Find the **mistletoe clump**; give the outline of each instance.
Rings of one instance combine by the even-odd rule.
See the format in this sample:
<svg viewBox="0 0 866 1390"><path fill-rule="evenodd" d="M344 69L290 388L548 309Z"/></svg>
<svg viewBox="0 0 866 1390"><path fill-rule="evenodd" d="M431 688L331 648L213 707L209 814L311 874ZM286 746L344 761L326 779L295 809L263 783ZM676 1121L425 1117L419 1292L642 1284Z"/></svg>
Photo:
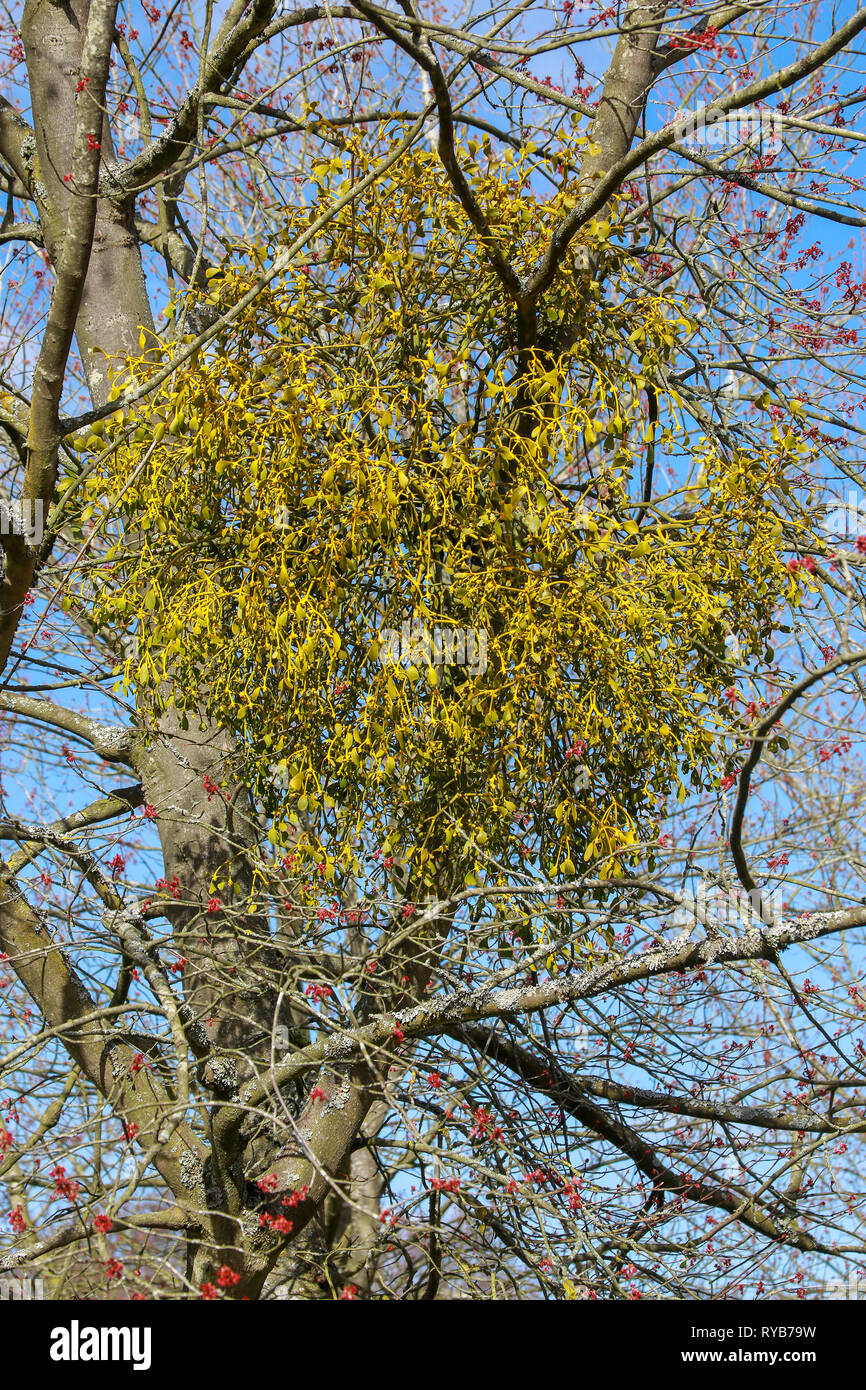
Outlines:
<svg viewBox="0 0 866 1390"><path fill-rule="evenodd" d="M148 398L149 422L116 418L91 448L117 445L83 491L115 542L99 603L99 620L135 633L134 651L119 674L158 710L171 702L188 717L214 717L235 734L244 772L272 814L271 839L321 867L325 879L365 872L374 851L410 864L422 885L449 854L467 883L502 882L530 867L567 879L594 858L608 875L635 846L660 797L718 776L720 740L730 726L724 636L736 635L744 658L764 652L781 604L798 602L799 583L778 554L781 530L772 499L799 444L778 429L759 455L688 435L665 368L693 328L681 305L637 281L609 219L582 233L598 271L565 264L543 299L542 328L531 347L518 344L512 305L434 153L414 148L342 208L337 200L373 166L370 150L343 136L342 151L319 165L317 206L292 211L277 245L237 247L195 301L235 312L207 348L179 365ZM496 156L476 146L458 152L473 166L473 192L520 274L533 267L574 196L568 183L546 200L532 191L530 153ZM680 458L681 485L660 503L643 501L639 483L650 437L642 399L649 389L658 403L659 446ZM328 204L337 205L310 255L276 258ZM178 346L168 340L131 368L142 386L163 371Z"/></svg>

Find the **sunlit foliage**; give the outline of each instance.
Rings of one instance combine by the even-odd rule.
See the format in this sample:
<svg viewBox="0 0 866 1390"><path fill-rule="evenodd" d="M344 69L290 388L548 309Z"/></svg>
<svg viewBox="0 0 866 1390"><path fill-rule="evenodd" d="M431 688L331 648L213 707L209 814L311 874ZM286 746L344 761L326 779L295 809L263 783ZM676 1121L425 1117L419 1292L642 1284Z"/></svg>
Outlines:
<svg viewBox="0 0 866 1390"><path fill-rule="evenodd" d="M511 303L434 153L416 147L324 228L315 247L275 276L209 347L178 367L149 399L147 417L107 425L118 446L82 490L100 524L117 532L99 595L99 618L136 634L121 679L160 706L173 700L190 721L209 713L237 734L244 768L273 818L272 840L319 867L324 881L370 872L373 850L411 868L420 893L446 850L465 882L502 881L529 863L564 880L595 858L603 876L617 871L666 791L718 779L727 725L725 635L737 636L743 656L762 656L784 602L797 603L799 582L776 553L782 531L773 507L799 445L775 425L759 455L690 434L666 367L694 329L681 305L642 283L615 220L595 222L545 297L546 330L532 349L518 351ZM552 197L539 194L531 178L531 151L495 157L476 142L460 151L478 199L519 274L529 273L574 195L567 173L577 134L562 149L563 186ZM290 210L280 245L236 246L189 312L238 304L304 226L372 168L371 145L346 136L341 153L317 166L317 204ZM680 493L644 507L640 499L650 433L643 397L648 387L658 401L658 444L686 458ZM167 339L133 368L142 383L164 368L177 346ZM598 281L580 271L580 251L599 258ZM89 450L105 450L105 435L87 440Z"/></svg>

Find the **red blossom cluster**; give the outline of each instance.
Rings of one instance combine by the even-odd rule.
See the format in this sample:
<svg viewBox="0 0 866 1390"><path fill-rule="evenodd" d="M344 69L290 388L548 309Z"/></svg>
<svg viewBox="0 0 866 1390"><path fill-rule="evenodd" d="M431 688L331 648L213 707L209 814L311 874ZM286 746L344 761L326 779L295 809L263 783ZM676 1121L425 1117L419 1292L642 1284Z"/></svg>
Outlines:
<svg viewBox="0 0 866 1390"><path fill-rule="evenodd" d="M503 1130L495 1123L493 1115L481 1106L477 1106L473 1112L473 1122L470 1132L470 1139L476 1143L486 1142L491 1144L503 1140Z"/></svg>
<svg viewBox="0 0 866 1390"><path fill-rule="evenodd" d="M333 997L333 990L328 984L314 983L308 983L305 987L304 991L306 995L312 998L315 1003Z"/></svg>
<svg viewBox="0 0 866 1390"><path fill-rule="evenodd" d="M820 762L825 762L835 755L838 756L849 752L852 746L851 738L844 736L831 748L821 747L818 754Z"/></svg>
<svg viewBox="0 0 866 1390"><path fill-rule="evenodd" d="M49 1171L49 1176L54 1179L54 1188L53 1195L65 1197L72 1202L76 1199L81 1185L76 1179L67 1178L64 1166L56 1165Z"/></svg>
<svg viewBox="0 0 866 1390"><path fill-rule="evenodd" d="M565 750L565 758L568 760L573 758L582 756L586 752L587 746L586 741L582 739L577 739L572 745Z"/></svg>
<svg viewBox="0 0 866 1390"><path fill-rule="evenodd" d="M261 1212L259 1223L262 1228L269 1228L280 1234L288 1235L293 1230L293 1223L282 1215L274 1216L266 1212Z"/></svg>

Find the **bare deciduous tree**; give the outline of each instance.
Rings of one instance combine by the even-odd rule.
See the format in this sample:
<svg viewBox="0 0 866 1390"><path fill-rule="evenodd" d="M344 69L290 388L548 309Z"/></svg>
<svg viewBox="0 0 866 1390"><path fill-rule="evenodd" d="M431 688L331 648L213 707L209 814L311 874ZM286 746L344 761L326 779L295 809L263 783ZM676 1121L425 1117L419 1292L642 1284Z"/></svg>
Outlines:
<svg viewBox="0 0 866 1390"><path fill-rule="evenodd" d="M857 1214L862 1199L864 854L859 833L866 532L858 412L865 395L856 318L862 298L859 41L866 11L829 15L817 4L474 6L424 14L416 5L248 3L122 7L114 0L27 0L20 15L5 13L0 135L5 288L0 419L5 439L0 711L3 719L0 921L4 1107L0 1119L4 1268L39 1270L56 1296L108 1297L120 1286L156 1297L568 1298L817 1296L866 1260ZM779 447L790 463L766 501L789 575L795 616L740 651L741 614L719 607L693 641L694 668L729 675L721 703L682 674L695 709L706 701L717 778L677 800L677 778L650 787L628 854L585 834L586 858L566 871L539 830L545 806L518 800L508 845L466 822L425 883L397 853L313 891L296 876L237 727L215 714L207 673L194 712L168 700L186 652L203 639L192 620L154 685L117 683L137 649L130 620L99 621L100 595L115 582L118 531L94 521L83 484L119 447L109 422L123 409L123 446L145 471L167 432L159 389L217 350L246 308L225 289L239 249L284 247L251 271L253 313L298 266L311 282L308 351L319 366L371 333L392 272L367 262L334 288L324 261L332 229L417 149L434 153L456 245L477 247L494 289L456 256L420 328L447 336L464 313L488 324L482 348L455 365L444 396L456 431L493 416L487 371L504 361L516 385L517 436L530 438L536 376L575 352L585 322L553 312L568 284L635 368L620 427L637 460L612 492L603 418L552 450L551 487L575 514L652 551L687 537L705 504L704 454L727 462ZM590 786L639 784L643 753L610 721L601 747L570 744L551 715L561 779L587 765ZM524 160L526 223L555 194L556 220L533 263L483 178L508 151ZM664 296L687 314L662 357L641 359L641 307ZM734 555L748 546L734 488L713 495ZM237 394L237 436L245 449L261 427ZM347 183L322 196L323 167L343 153ZM257 320L263 364L284 328ZM482 873L468 879L460 834L473 839ZM116 488L116 515L140 476L137 464ZM285 389L261 367L266 395Z"/></svg>

